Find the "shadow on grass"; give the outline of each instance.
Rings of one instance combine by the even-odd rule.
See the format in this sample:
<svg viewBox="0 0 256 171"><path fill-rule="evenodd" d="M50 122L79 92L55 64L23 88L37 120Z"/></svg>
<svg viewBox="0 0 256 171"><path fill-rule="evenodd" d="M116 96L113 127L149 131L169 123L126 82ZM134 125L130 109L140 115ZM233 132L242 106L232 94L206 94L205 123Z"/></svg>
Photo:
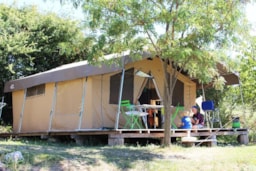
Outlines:
<svg viewBox="0 0 256 171"><path fill-rule="evenodd" d="M169 159L173 158L178 159L186 159L182 156L178 156L176 155L170 156L166 156L162 154L157 154L150 151L146 149L135 148L123 147L111 147L113 148L107 147L102 150L103 160L108 163L111 163L121 170L132 169L135 164L139 161L144 162L149 162L158 159Z"/></svg>
<svg viewBox="0 0 256 171"><path fill-rule="evenodd" d="M1 155L0 161L3 161L3 156L8 153L16 151L21 151L25 159L23 163L19 166L18 170L23 168L21 167L32 167L32 170L43 168L47 168L47 170L52 171L61 170L59 171L65 170L69 170L70 167L75 167L74 162L78 163L81 165L95 166L98 162L98 159L94 157L101 152L96 150L96 151L91 148L89 148L82 150L83 147L69 146L61 144L51 145L41 145L25 144L13 145L15 144L6 145L0 144L0 157ZM73 148L80 148L72 151ZM65 161L65 164L62 162ZM14 169L17 170L17 168ZM12 169L14 168L9 168Z"/></svg>
<svg viewBox="0 0 256 171"><path fill-rule="evenodd" d="M168 161L174 159L182 160L187 159L181 155L170 155L162 154L151 151L151 148L141 147L100 147L90 147L78 146L63 144L55 143L57 144L32 144L30 141L26 144L0 144L0 156L10 152L17 151L21 151L26 161L17 168L23 170L40 170L40 168L46 168L50 171L61 170L59 171L68 170L90 170L94 167L99 166L104 162L108 164L113 166L119 170L127 170L131 169L139 162L149 162L155 160L159 160L164 159ZM30 169L24 169L24 167L28 167Z"/></svg>

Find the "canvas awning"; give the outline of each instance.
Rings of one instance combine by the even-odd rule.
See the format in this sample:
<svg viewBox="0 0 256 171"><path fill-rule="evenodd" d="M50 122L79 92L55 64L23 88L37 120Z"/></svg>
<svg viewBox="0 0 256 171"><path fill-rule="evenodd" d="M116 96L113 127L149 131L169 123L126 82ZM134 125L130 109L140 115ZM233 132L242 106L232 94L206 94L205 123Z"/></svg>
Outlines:
<svg viewBox="0 0 256 171"><path fill-rule="evenodd" d="M223 64L221 63L217 63L217 66L218 72L226 81L225 85L235 85L240 83L239 78L239 77L238 73L233 72L229 71L228 71L227 67ZM197 88L200 89L202 88L201 84L198 79L191 79L197 84ZM212 87L212 83L208 83L210 84L204 84L204 88L208 88Z"/></svg>

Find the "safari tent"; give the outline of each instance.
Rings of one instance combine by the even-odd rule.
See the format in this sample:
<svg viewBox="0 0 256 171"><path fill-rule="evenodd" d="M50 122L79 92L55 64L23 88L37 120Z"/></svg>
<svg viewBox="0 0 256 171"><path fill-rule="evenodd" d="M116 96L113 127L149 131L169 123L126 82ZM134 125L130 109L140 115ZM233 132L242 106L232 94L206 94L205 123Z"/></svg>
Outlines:
<svg viewBox="0 0 256 171"><path fill-rule="evenodd" d="M15 80L11 80L5 84L5 92L11 92L13 104L13 133L20 133L60 131L93 130L107 128L114 128L117 116L119 93L121 79L122 67L113 64L109 65L94 66L84 61L82 61L61 66L51 70ZM127 55L119 59L123 65L125 70L122 99L129 99L133 104L144 103L150 103L154 100L161 100L164 92L163 87L163 72L161 64L161 59L157 57L152 58L144 53L142 59L135 61ZM174 92L173 105L181 105L188 109L195 103L196 95L196 82L187 76L179 74L177 83ZM151 75L153 79L137 76L140 71ZM120 129L124 124L124 119L121 114L118 123Z"/></svg>
<svg viewBox="0 0 256 171"><path fill-rule="evenodd" d="M59 130L68 131L82 129L91 129L114 128L116 117L122 67L109 66L105 65L101 66L94 66L90 65L83 61L62 66L48 71L11 81L6 83L5 88L5 92L12 92L13 106L13 132L39 132ZM163 95L163 72L161 67L160 58L144 58L141 60L133 62L128 56L122 58L125 62L125 73L123 99L129 99L132 103L137 103L139 99L145 104L148 99L140 96L146 96L142 91L147 91L151 95L150 99L160 99ZM194 104L196 84L187 77L183 75L178 75L179 80L176 89L176 95L175 103L188 107ZM151 74L155 81L153 83L147 80L148 78L136 76L136 71L141 71ZM124 123L124 119L120 117L120 128ZM147 90L144 88L148 86Z"/></svg>

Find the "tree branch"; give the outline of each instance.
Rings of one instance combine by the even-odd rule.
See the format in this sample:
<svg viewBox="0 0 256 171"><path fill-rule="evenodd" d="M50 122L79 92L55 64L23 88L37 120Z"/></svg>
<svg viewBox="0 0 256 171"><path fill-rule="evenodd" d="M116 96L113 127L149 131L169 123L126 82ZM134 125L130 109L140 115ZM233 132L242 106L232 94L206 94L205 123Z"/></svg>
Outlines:
<svg viewBox="0 0 256 171"><path fill-rule="evenodd" d="M166 33L168 37L168 33L170 24L167 20L166 23L167 21L166 26ZM172 13L173 6L174 2L172 2L170 7L169 12Z"/></svg>
<svg viewBox="0 0 256 171"><path fill-rule="evenodd" d="M184 63L182 65L178 71L178 67L179 66L175 65L174 72L174 78L177 78L173 81L175 82L173 83L171 91L173 91L175 87L178 77L178 74L181 73L181 72L184 68L186 64L190 61L190 60L189 56Z"/></svg>
<svg viewBox="0 0 256 171"><path fill-rule="evenodd" d="M154 47L157 53L157 54L161 56L161 53L159 49L153 40L149 32L147 31L149 30L145 30L146 33L150 41Z"/></svg>

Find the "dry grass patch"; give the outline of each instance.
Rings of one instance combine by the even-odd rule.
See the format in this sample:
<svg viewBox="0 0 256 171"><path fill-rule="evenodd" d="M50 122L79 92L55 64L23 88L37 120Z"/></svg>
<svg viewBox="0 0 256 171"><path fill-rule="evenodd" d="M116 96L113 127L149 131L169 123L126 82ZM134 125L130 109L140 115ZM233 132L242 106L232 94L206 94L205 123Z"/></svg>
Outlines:
<svg viewBox="0 0 256 171"><path fill-rule="evenodd" d="M180 146L173 146L169 148L163 148L153 145L149 145L145 147L139 147L126 146L116 147L102 146L94 147L78 146L74 145L57 143L53 144L49 144L45 142L31 141L0 141L0 155L15 151L21 151L24 156L25 161L14 168L11 166L8 167L13 170L58 170L62 171L75 170L84 170L101 171L109 170L114 171L125 170L130 171L134 170L147 171L163 171L168 170L179 171L188 170L192 171L205 170L223 170L227 171L246 170L256 170L256 145L246 146L236 146L218 147L210 148L202 147L184 148Z"/></svg>

